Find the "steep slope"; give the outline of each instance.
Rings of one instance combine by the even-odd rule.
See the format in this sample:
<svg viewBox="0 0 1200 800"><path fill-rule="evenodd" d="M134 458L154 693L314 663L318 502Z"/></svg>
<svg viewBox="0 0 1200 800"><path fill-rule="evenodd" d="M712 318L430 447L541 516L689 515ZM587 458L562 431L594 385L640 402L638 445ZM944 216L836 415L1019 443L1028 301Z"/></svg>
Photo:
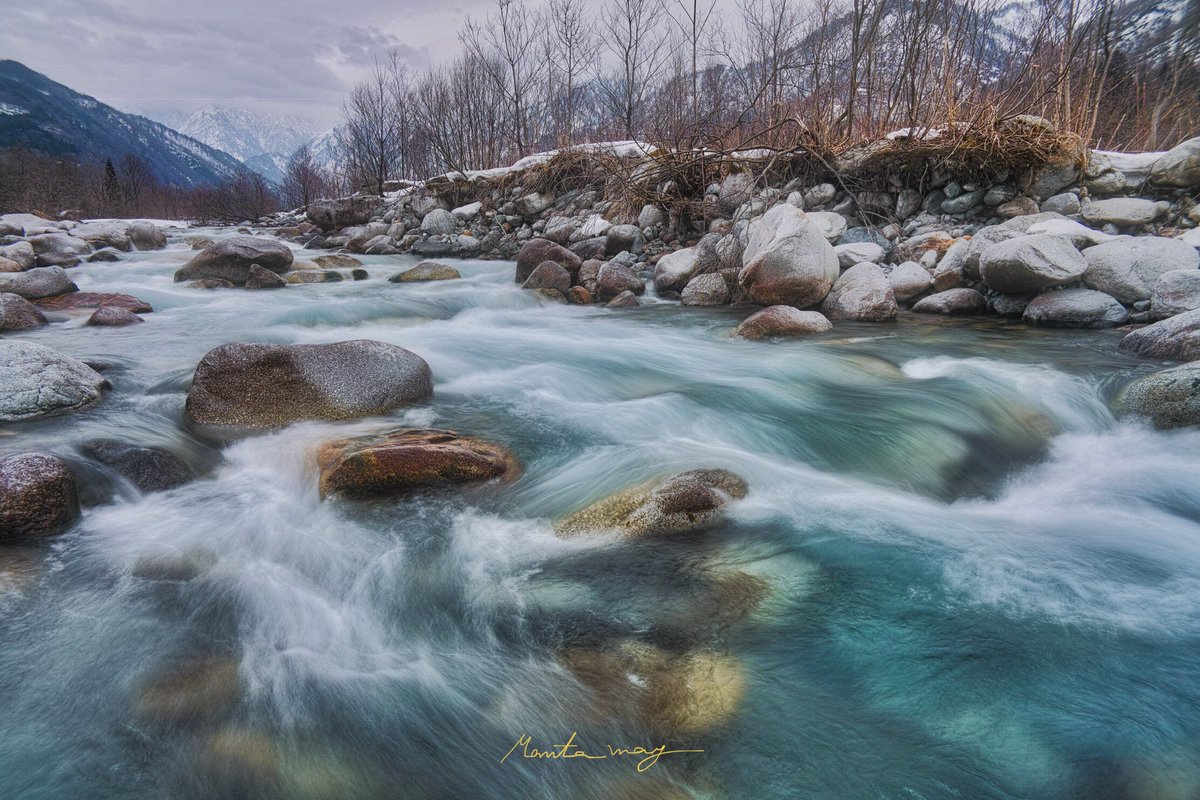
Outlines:
<svg viewBox="0 0 1200 800"><path fill-rule="evenodd" d="M278 154L287 157L298 147L316 136L320 129L311 121L295 116L256 113L252 111L209 105L191 114L176 128L182 133L233 156L242 162L264 154Z"/></svg>
<svg viewBox="0 0 1200 800"><path fill-rule="evenodd" d="M141 158L162 182L184 187L218 184L235 176L242 166L233 157L147 118L119 111L91 97L78 93L14 61L0 59L0 149L20 145L44 153L69 157L81 162L102 163L108 157L115 162L130 154Z"/></svg>

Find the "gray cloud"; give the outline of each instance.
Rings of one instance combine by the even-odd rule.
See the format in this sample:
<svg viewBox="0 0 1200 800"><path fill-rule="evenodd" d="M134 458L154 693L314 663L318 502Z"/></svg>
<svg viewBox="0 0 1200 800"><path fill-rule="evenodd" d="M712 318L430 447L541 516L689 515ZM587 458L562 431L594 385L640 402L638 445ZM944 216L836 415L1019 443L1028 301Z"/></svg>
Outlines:
<svg viewBox="0 0 1200 800"><path fill-rule="evenodd" d="M324 124L336 120L344 91L391 50L397 50L405 62L419 69L457 50L456 32L465 15L486 13L491 0L462 0L453 4L416 0L359 0L347 5L309 0L286 2L253 0L42 0L5 11L5 24L0 27L0 52L62 83L122 109L144 112L190 111L209 103L310 117Z"/></svg>

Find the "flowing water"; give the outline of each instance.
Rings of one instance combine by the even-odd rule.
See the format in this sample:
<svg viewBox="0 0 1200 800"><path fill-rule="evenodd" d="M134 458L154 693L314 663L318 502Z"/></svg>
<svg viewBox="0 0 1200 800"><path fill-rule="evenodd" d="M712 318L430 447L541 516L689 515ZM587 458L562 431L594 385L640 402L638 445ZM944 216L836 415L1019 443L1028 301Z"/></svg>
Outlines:
<svg viewBox="0 0 1200 800"><path fill-rule="evenodd" d="M79 317L21 335L101 365L115 387L94 410L0 430L0 453L46 449L74 459L88 503L80 523L47 545L0 549L0 798L403 798L407 800L495 798L1106 798L1193 800L1200 795L1200 431L1161 432L1113 417L1108 401L1124 380L1156 367L1116 353L1119 332L1030 331L1019 324L903 317L896 325L838 324L830 335L798 341L746 342L728 336L745 311L658 304L627 310L542 304L512 283L512 263L463 262L461 281L395 285L384 280L416 259L365 258L371 279L262 292L188 289L170 278L191 253L179 245L71 271L81 290L134 293L156 307L141 326L87 329ZM327 342L361 338L397 343L425 357L435 374L434 400L383 419L301 424L220 447L188 434L181 412L191 371L206 351L226 341ZM524 466L510 485L367 504L319 501L312 450L323 438L404 425L445 427L508 445ZM563 655L615 647L656 647L672 666L705 652L736 674L736 707L710 725L662 734L628 707L600 702ZM709 531L637 542L554 536L552 520L633 483L696 467L724 467L746 478L751 492ZM142 495L76 455L78 444L98 436L172 448L200 477L173 491ZM639 774L630 758L500 761L524 733L547 750L573 733L589 754L631 745L683 748ZM162 713L163 699L189 679L203 683L198 709Z"/></svg>

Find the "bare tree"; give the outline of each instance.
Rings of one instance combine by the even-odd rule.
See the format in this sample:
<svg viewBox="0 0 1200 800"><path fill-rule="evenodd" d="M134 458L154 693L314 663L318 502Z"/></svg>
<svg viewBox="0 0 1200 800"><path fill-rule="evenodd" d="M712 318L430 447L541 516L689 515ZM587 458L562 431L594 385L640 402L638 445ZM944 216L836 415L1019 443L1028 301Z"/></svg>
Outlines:
<svg viewBox="0 0 1200 800"><path fill-rule="evenodd" d="M482 23L468 18L460 37L465 47L477 57L478 63L492 67L485 74L494 81L508 108L506 134L517 158L527 154L539 134L533 125L538 97L537 88L541 83L545 65L545 48L539 47L541 14L531 9L521 0L496 0L496 11Z"/></svg>
<svg viewBox="0 0 1200 800"><path fill-rule="evenodd" d="M310 143L305 143L295 150L289 159L281 186L284 201L291 207L307 208L311 202L323 196L327 196L332 188L332 181L325 168L316 161Z"/></svg>
<svg viewBox="0 0 1200 800"><path fill-rule="evenodd" d="M695 130L699 128L701 114L699 96L700 66L700 58L704 48L708 27L715 13L716 0L708 0L707 4L699 0L674 0L671 17L679 29L690 57L690 70L688 74L690 81L690 107L691 123Z"/></svg>
<svg viewBox="0 0 1200 800"><path fill-rule="evenodd" d="M614 66L601 74L597 82L604 100L624 136L634 138L639 116L654 77L665 63L669 54L662 28L663 9L660 0L610 0L603 9L600 23L603 42L615 62Z"/></svg>
<svg viewBox="0 0 1200 800"><path fill-rule="evenodd" d="M584 75L594 67L596 56L594 23L587 15L583 0L550 0L548 12L547 47L547 70L552 98L552 113L555 119L559 145L569 145L576 131L576 108L579 101L580 83Z"/></svg>
<svg viewBox="0 0 1200 800"><path fill-rule="evenodd" d="M340 143L346 172L354 183L369 185L372 191L382 193L384 184L392 177L397 164L400 143L399 128L400 110L396 106L396 83L403 79L404 68L394 51L384 63L376 63L370 76L352 89L343 106L344 124L341 131Z"/></svg>

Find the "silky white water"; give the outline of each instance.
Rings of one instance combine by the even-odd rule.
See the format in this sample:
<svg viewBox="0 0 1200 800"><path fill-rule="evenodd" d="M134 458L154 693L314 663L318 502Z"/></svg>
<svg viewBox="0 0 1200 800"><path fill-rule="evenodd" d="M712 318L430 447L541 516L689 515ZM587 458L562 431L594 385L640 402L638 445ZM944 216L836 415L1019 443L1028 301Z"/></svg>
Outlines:
<svg viewBox="0 0 1200 800"><path fill-rule="evenodd" d="M1113 416L1109 399L1128 378L1160 366L1117 354L1118 332L1033 331L1019 324L904 317L896 324L846 324L816 339L746 342L728 335L747 310L686 309L664 301L624 310L545 304L513 284L511 262L455 262L464 279L424 284L386 282L416 258L364 257L371 279L264 291L191 289L170 279L192 253L181 246L70 270L81 290L133 293L156 308L140 326L84 328L82 316L19 335L103 366L114 388L94 410L2 429L0 453L47 450L74 460L87 503L82 521L46 546L0 549L0 787L5 798L710 798L1195 798L1200 790L1200 431L1160 431ZM190 374L205 352L227 341L328 342L362 338L396 343L426 358L436 379L434 400L383 419L301 424L222 446L192 436L181 415ZM640 776L629 762L500 761L523 732L550 746L575 731L591 745L656 743L635 718L592 714L588 691L560 662L563 647L632 638L679 652L718 645L739 663L747 685L733 718L716 729L670 742L705 752L667 757ZM522 477L506 485L362 504L318 500L313 448L325 438L401 426L439 426L504 444L522 461ZM556 538L551 521L640 480L698 467L723 467L744 477L751 491L710 531L643 542ZM136 713L139 692L173 663L216 654L237 663L237 705L200 724L157 726ZM166 493L142 495L78 456L76 446L97 436L168 447L186 457L199 479ZM717 626L710 613L718 579L741 571L765 580L770 594L746 617ZM148 574L141 565L175 559L202 565L188 580ZM214 736L240 734L236 769L212 758Z"/></svg>

